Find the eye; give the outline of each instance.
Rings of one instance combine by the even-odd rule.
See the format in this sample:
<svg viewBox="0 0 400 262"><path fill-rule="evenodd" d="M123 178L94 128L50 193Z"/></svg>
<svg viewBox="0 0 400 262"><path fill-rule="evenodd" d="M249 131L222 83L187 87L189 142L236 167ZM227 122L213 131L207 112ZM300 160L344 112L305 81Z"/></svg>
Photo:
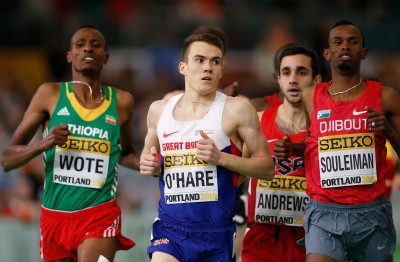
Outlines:
<svg viewBox="0 0 400 262"><path fill-rule="evenodd" d="M290 74L290 72L288 71L283 71L282 70L281 75L285 76L289 76Z"/></svg>
<svg viewBox="0 0 400 262"><path fill-rule="evenodd" d="M92 46L96 48L100 48L101 46L100 42L94 41L96 42L92 42Z"/></svg>
<svg viewBox="0 0 400 262"><path fill-rule="evenodd" d="M349 42L353 45L357 45L359 43L358 39L353 39Z"/></svg>
<svg viewBox="0 0 400 262"><path fill-rule="evenodd" d="M221 60L217 59L216 59L211 62L215 65L220 65L221 64Z"/></svg>
<svg viewBox="0 0 400 262"><path fill-rule="evenodd" d="M308 74L308 71L306 70L301 70L301 72L300 70L298 74L302 76L304 76Z"/></svg>
<svg viewBox="0 0 400 262"><path fill-rule="evenodd" d="M204 59L200 57L196 57L198 58L195 58L195 61L199 63L203 63Z"/></svg>

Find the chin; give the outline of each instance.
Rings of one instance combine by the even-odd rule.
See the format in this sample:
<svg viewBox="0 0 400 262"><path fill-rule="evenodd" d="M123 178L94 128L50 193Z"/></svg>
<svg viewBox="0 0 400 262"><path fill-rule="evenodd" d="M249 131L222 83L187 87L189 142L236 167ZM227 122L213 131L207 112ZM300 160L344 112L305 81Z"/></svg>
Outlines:
<svg viewBox="0 0 400 262"><path fill-rule="evenodd" d="M337 68L342 71L351 71L352 68L351 65L350 65L347 63L341 63L337 65Z"/></svg>

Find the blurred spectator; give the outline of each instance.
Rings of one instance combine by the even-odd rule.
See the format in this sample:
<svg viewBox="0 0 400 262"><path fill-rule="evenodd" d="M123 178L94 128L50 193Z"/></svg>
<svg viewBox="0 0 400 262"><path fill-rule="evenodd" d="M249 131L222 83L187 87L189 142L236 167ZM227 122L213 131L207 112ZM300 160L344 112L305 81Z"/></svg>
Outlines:
<svg viewBox="0 0 400 262"><path fill-rule="evenodd" d="M394 56L393 53L381 53L375 60L376 74L379 78L382 83L386 86L390 86L397 90L399 93L400 91L400 77L399 79L400 71L400 61L398 56Z"/></svg>
<svg viewBox="0 0 400 262"><path fill-rule="evenodd" d="M266 87L265 94L270 94L274 91L278 91L273 75L274 71L274 65L273 63L275 54L278 49L287 44L296 42L296 37L292 27L290 19L282 13L278 12L267 20L265 29L261 32L259 41L256 45L254 52L254 58L257 66L256 70L258 78L262 81L262 84Z"/></svg>
<svg viewBox="0 0 400 262"><path fill-rule="evenodd" d="M11 218L16 218L28 222L38 217L40 210L40 204L39 200L43 175L43 170L40 158L35 158L23 168L17 169L7 173L2 170L0 172L0 216ZM24 95L25 91L19 84L11 72L2 72L0 75L0 87L2 94L0 97L0 114L2 117L2 121L0 121L0 153L2 154L5 146L9 143L11 136L22 117L27 104L28 94Z"/></svg>

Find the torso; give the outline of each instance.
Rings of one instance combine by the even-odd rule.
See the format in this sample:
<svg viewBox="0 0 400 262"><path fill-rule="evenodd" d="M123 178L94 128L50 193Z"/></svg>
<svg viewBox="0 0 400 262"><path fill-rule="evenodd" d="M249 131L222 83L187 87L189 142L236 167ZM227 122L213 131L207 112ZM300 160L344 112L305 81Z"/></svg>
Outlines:
<svg viewBox="0 0 400 262"><path fill-rule="evenodd" d="M44 158L46 174L45 189L43 199L43 207L51 209L65 211L76 211L115 199L117 181L116 170L117 161L120 153L120 147L119 142L120 134L116 94L115 88L109 87L103 87L105 91L105 100L97 109L87 109L80 105L75 97L71 84L61 82L58 102L54 106L48 125L42 136L46 136L55 125L68 124L72 133L64 147L58 146L44 153Z"/></svg>
<svg viewBox="0 0 400 262"><path fill-rule="evenodd" d="M276 123L276 117L279 105L274 107L266 109L263 114L261 120L261 127L268 140L271 153L272 153L275 167L275 176L271 182L264 181L253 178L250 179L248 198L248 224L256 223L265 224L282 224L290 226L302 226L303 222L304 209L310 198L305 194L306 186L304 163L303 157L298 157L294 156L284 161L278 161L274 156L274 148L275 141L283 139L284 133L280 130ZM295 134L289 134L290 139L294 142L300 142L306 137L306 131Z"/></svg>
<svg viewBox="0 0 400 262"><path fill-rule="evenodd" d="M210 165L196 157L196 144L201 137L198 131L202 130L212 139L219 150L226 153L239 153L221 126L226 99L226 95L217 92L217 96L212 103L208 112L200 119L189 121L178 121L173 115L174 108L181 96L172 97L166 104L160 116L157 126L157 135L160 143L161 161L161 176L159 184L161 195L159 205L159 216L163 219L168 219L176 221L184 221L194 224L232 223L232 219L235 209L235 202L236 186L239 175L220 166Z"/></svg>
<svg viewBox="0 0 400 262"><path fill-rule="evenodd" d="M385 189L384 178L386 171L386 161L384 160L386 155L385 140L379 133L371 132L366 119L367 115L365 109L367 105L377 111L382 111L381 98L381 87L379 82L367 81L366 89L357 99L346 101L335 101L327 93L328 83L321 83L315 87L313 108L310 114L310 135L306 141L307 148L305 154L307 174L307 193L313 199L318 201L342 204L359 204L371 202L383 196Z"/></svg>

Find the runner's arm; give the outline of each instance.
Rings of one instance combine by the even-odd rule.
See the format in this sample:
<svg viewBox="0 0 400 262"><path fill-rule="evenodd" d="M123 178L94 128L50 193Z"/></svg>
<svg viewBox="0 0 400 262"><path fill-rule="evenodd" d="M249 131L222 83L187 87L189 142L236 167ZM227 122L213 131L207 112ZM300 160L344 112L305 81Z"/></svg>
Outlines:
<svg viewBox="0 0 400 262"><path fill-rule="evenodd" d="M44 125L50 114L58 98L59 90L59 85L51 83L43 83L39 88L33 97L29 106L25 113L23 118L12 137L10 145L4 150L1 162L4 170L7 171L20 167L41 153L52 148L57 145L63 145L66 141L70 133L66 124L54 127L54 129L42 140L33 143L29 143L41 125Z"/></svg>
<svg viewBox="0 0 400 262"><path fill-rule="evenodd" d="M165 105L169 101L165 100L159 100L152 103L149 109L147 117L147 133L145 138L144 147L140 157L140 174L147 176L158 176L161 168L160 166L158 154L160 151L159 144L159 140L157 134L157 126L161 114Z"/></svg>

